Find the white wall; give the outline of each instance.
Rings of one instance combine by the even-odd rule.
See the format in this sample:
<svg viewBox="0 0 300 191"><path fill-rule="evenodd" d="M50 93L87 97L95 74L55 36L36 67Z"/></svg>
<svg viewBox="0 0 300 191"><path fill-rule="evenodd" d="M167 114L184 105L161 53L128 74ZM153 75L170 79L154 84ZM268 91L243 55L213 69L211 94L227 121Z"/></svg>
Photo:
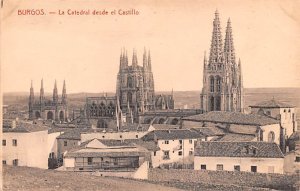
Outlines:
<svg viewBox="0 0 300 191"><path fill-rule="evenodd" d="M170 144L165 144L165 140L158 140L158 147L161 149L158 151L156 151L156 156L153 156L153 152L151 155L152 163L153 167L157 167L161 164L173 163L178 162L185 164L189 164L193 163L194 153L194 144L197 139L191 139L192 143L189 142L190 139L186 139L182 140L182 149L179 150L180 146L180 143L178 139L174 140L168 140ZM164 151L169 151L169 159L163 159L164 153ZM183 151L181 156L178 155L179 151ZM191 150L192 154L190 155L189 153Z"/></svg>
<svg viewBox="0 0 300 191"><path fill-rule="evenodd" d="M279 145L280 145L280 125L278 124L271 124L273 125L269 125L261 126L261 128L263 131L263 140L264 142L268 142L268 136L271 131L273 131L275 135L275 137L274 142Z"/></svg>
<svg viewBox="0 0 300 191"><path fill-rule="evenodd" d="M44 169L48 169L48 158L50 153L56 151L56 137L60 134L58 133L48 134L48 129L43 131L24 133L17 133L13 132L3 133L3 137L6 141L6 146L2 146L3 150L3 156L2 160L6 160L7 165L13 165L13 160L18 158L18 166L22 166L35 167ZM13 138L17 140L17 146L12 146L12 142Z"/></svg>
<svg viewBox="0 0 300 191"><path fill-rule="evenodd" d="M206 165L206 170L212 170L216 171L216 168L217 164L223 164L223 170L230 171L234 171L234 165L240 165L240 171L252 172L251 171L251 166L257 166L257 172L262 173L271 173L273 172L269 172L269 167L273 167L274 169L274 173L278 173L282 174L283 170L284 158L251 158L227 157L203 157L195 156L194 161L194 169L196 170L200 170L201 165Z"/></svg>
<svg viewBox="0 0 300 191"><path fill-rule="evenodd" d="M130 132L104 132L106 133L100 132L86 133L82 133L81 136L81 142L84 142L93 139L97 138L98 139L104 139L102 140L110 139L117 140L134 139L139 139L148 133L150 132L146 131L132 131ZM120 137L121 135L122 137L122 138Z"/></svg>

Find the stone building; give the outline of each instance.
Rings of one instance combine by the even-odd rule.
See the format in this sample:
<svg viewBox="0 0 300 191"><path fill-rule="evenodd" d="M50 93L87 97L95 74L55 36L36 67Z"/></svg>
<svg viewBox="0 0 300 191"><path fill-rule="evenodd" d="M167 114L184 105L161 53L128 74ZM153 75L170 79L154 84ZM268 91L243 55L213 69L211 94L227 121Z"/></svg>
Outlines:
<svg viewBox="0 0 300 191"><path fill-rule="evenodd" d="M41 82L40 95L37 99L34 95L34 89L32 83L31 84L29 100L29 119L32 120L36 119L51 120L58 122L66 122L68 118L68 108L67 99L66 86L65 81L64 81L61 99L59 99L56 81L55 82L53 92L53 96L52 100L46 99L44 94L43 79Z"/></svg>
<svg viewBox="0 0 300 191"><path fill-rule="evenodd" d="M139 113L144 113L145 111L149 111L159 109L174 109L174 102L173 95L155 96L154 81L152 70L150 51L147 53L144 49L143 60L143 66L138 66L138 60L136 51L133 51L132 61L132 65L128 66L128 61L127 52L124 51L121 53L120 60L119 72L117 78L117 82L116 95L119 99L120 107L123 112L130 113L131 111L136 115Z"/></svg>
<svg viewBox="0 0 300 191"><path fill-rule="evenodd" d="M241 63L240 58L237 64L236 60L235 51L233 42L231 22L229 18L228 20L226 30L225 40L225 44L223 46L223 42L218 10L215 13L215 18L213 22L213 28L209 59L207 61L206 55L204 56L203 71L203 85L202 92L200 95L200 105L201 109L205 112L210 111L227 111L242 112L244 107L243 92L243 87L242 74Z"/></svg>

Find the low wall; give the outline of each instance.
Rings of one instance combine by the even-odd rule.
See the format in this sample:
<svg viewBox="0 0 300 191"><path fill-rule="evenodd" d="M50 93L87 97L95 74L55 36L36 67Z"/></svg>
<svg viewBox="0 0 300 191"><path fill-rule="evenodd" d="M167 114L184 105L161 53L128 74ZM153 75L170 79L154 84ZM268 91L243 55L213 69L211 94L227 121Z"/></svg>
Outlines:
<svg viewBox="0 0 300 191"><path fill-rule="evenodd" d="M149 181L162 182L167 182L178 181L188 183L208 183L228 185L235 185L253 187L268 188L277 189L292 190L293 186L299 179L299 175L292 175L270 174L255 173L241 172L217 171L204 171L184 169L172 169L168 170L164 169L149 169L149 173L148 175Z"/></svg>

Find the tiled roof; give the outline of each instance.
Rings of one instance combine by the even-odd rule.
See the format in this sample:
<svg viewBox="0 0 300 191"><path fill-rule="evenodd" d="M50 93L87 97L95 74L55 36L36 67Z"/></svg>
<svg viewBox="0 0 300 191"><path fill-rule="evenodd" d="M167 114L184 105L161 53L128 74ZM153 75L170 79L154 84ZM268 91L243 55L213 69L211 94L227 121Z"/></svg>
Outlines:
<svg viewBox="0 0 300 191"><path fill-rule="evenodd" d="M180 125L176 125L166 124L152 124L152 126L156 129L154 130L159 130L174 129L179 129L180 127Z"/></svg>
<svg viewBox="0 0 300 191"><path fill-rule="evenodd" d="M145 156L145 153L143 152L138 152L134 151L128 152L124 151L126 152L68 152L65 157L67 158L78 157L122 157L139 156Z"/></svg>
<svg viewBox="0 0 300 191"><path fill-rule="evenodd" d="M39 124L35 124L28 122L17 122L16 127L14 128L3 128L3 133L13 132L18 133L27 133L32 132L45 131L49 129L49 127L44 125Z"/></svg>
<svg viewBox="0 0 300 191"><path fill-rule="evenodd" d="M150 151L156 151L161 149L154 143L156 142L150 141L144 141L139 139L135 139L119 140L102 140L98 139L99 141L108 146L127 146L132 145L130 146L138 145Z"/></svg>
<svg viewBox="0 0 300 191"><path fill-rule="evenodd" d="M211 126L207 127L193 128L191 129L199 133L204 136L216 136L223 135L226 133L221 129L216 127Z"/></svg>
<svg viewBox="0 0 300 191"><path fill-rule="evenodd" d="M230 141L234 142L241 141L252 141L256 138L255 137L254 135L236 134L233 133L229 133L224 135L223 136L216 140L217 141Z"/></svg>
<svg viewBox="0 0 300 191"><path fill-rule="evenodd" d="M242 157L263 158L284 158L284 156L276 143L258 142L218 142L213 141L209 142L198 142L195 149L195 156L206 157ZM248 150L249 152L246 151Z"/></svg>
<svg viewBox="0 0 300 191"><path fill-rule="evenodd" d="M216 111L212 111L207 113L191 116L184 118L183 119L183 120L192 121L206 122L225 123L233 124L254 125L261 125L259 126L274 124L278 123L280 122L276 120L265 116L263 116L256 114L247 114L236 112Z"/></svg>
<svg viewBox="0 0 300 191"><path fill-rule="evenodd" d="M86 132L90 129L84 128L75 128L67 131L66 131L57 137L57 139L68 139L77 140L81 140L81 133Z"/></svg>
<svg viewBox="0 0 300 191"><path fill-rule="evenodd" d="M291 108L295 107L286 103L280 102L274 99L266 101L265 101L255 104L251 106L248 107L259 108Z"/></svg>
<svg viewBox="0 0 300 191"><path fill-rule="evenodd" d="M166 140L185 139L195 139L203 137L203 136L196 132L188 129L171 129L167 130L155 130L145 135L142 139L145 141L151 141L155 140L155 138L159 140Z"/></svg>

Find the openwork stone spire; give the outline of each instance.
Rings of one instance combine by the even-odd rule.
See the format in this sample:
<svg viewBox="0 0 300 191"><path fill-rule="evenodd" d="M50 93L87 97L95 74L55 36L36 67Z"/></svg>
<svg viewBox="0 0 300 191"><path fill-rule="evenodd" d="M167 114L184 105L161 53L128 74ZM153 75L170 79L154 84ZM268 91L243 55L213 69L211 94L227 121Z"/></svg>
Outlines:
<svg viewBox="0 0 300 191"><path fill-rule="evenodd" d="M233 40L232 34L232 30L230 18L229 17L227 24L226 31L225 42L224 51L225 59L226 63L233 64L235 64L235 54Z"/></svg>
<svg viewBox="0 0 300 191"><path fill-rule="evenodd" d="M213 23L213 29L211 45L210 52L209 62L210 64L215 63L219 63L223 62L223 46L221 30L219 15L218 11L216 9L215 16Z"/></svg>

